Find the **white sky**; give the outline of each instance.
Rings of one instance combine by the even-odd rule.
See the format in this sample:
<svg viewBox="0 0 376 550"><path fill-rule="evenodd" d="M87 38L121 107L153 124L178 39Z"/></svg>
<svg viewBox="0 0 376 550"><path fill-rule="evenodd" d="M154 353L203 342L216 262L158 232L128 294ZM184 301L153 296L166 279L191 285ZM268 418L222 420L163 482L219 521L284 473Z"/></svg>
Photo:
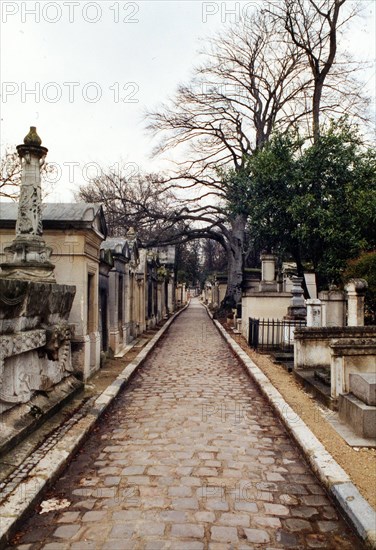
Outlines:
<svg viewBox="0 0 376 550"><path fill-rule="evenodd" d="M109 0L90 1L82 0L3 1L1 5L1 146L20 144L32 124L36 126L45 146L49 149L47 160L60 165L60 178L49 201L72 201L75 188L96 171L94 163L105 166L117 163L128 164L130 172L136 168L157 169L161 162L150 159L152 139L146 134L143 113L171 96L179 83L187 80L197 59L200 41L238 16L243 8L252 9L257 0L240 2L164 1L142 1L132 2ZM355 58L374 62L376 55L375 35L376 21L375 3L371 0L362 0L363 17L352 22L346 46ZM363 75L368 93L375 99L375 65ZM26 93L34 89L37 93Z"/></svg>

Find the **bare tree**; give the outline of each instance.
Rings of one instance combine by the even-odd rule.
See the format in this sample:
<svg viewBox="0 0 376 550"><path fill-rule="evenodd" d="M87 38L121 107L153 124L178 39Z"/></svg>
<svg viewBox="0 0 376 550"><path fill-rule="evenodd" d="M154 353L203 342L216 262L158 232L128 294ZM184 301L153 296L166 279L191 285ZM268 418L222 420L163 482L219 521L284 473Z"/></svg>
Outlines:
<svg viewBox="0 0 376 550"><path fill-rule="evenodd" d="M194 226L198 224L208 237L220 242L226 251L228 260L228 281L227 292L224 302L232 307L240 299L243 274L244 237L248 214L247 200L252 200L247 195L247 158L267 141L275 128L284 128L297 121L304 113L305 88L309 82L305 80L302 62L303 56L296 46L285 39L286 31L277 28L272 18L256 15L251 19L244 20L240 27L231 27L226 35L213 38L205 55L205 64L198 68L191 83L186 86L180 86L174 99L155 112L149 114L149 129L161 138L157 153L179 148L189 160L176 163L176 172L165 182L169 189L173 189L186 209L185 216Z"/></svg>
<svg viewBox="0 0 376 550"><path fill-rule="evenodd" d="M312 89L309 95L311 100L312 124L313 138L316 142L320 135L320 115L327 112L332 118L337 114L352 114L363 120L367 120L366 109L369 101L361 95L359 83L353 75L360 69L360 64L341 52L340 60L337 55L339 35L350 19L357 14L357 7L344 9L345 0L282 0L277 2L270 0L269 5L265 12L274 17L275 22L279 22L287 32L291 41L305 56L312 78Z"/></svg>
<svg viewBox="0 0 376 550"><path fill-rule="evenodd" d="M5 151L0 161L0 198L10 199L14 201L18 200L21 181L21 166L20 159L15 147L8 146ZM43 197L45 198L53 190L53 181L56 175L56 170L55 166L48 163L44 163L41 169L41 177L44 184L43 189Z"/></svg>
<svg viewBox="0 0 376 550"><path fill-rule="evenodd" d="M0 176L0 197L4 197L16 200L18 196L21 177L21 167L18 154L10 148L7 148L4 155L1 159L0 168L1 171Z"/></svg>

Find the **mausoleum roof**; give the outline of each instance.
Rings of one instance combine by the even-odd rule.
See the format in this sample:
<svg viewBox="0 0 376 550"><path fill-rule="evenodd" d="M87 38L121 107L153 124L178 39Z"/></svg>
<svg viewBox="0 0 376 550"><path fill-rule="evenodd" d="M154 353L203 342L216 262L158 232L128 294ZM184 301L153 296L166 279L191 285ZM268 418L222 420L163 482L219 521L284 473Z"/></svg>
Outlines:
<svg viewBox="0 0 376 550"><path fill-rule="evenodd" d="M92 228L105 238L107 234L107 228L102 205L97 203L44 203L42 206L42 217L43 229L53 229L58 228L65 229L69 227L76 228ZM17 221L18 203L12 202L4 202L0 204L0 228L14 228Z"/></svg>

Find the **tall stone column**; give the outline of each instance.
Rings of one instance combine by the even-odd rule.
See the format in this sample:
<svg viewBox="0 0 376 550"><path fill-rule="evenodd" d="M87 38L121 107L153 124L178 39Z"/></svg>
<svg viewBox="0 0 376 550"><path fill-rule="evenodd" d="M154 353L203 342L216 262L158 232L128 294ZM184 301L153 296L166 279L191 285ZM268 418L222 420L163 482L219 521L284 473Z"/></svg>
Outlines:
<svg viewBox="0 0 376 550"><path fill-rule="evenodd" d="M43 237L41 213L42 206L40 169L49 150L41 145L41 140L36 131L36 127L30 127L30 131L24 139L24 143L16 147L21 161L21 183L16 230L16 237L10 246L5 249L6 257L6 262L1 265L2 272L0 276L11 278L33 280L41 282L55 282L53 271L55 266L49 260L52 250L47 247Z"/></svg>

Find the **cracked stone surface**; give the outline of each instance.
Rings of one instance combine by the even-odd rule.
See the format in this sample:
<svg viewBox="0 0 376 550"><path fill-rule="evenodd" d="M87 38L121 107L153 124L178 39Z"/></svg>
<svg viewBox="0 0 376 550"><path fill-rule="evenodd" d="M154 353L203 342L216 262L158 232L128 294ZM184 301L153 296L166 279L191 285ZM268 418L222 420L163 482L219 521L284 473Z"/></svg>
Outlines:
<svg viewBox="0 0 376 550"><path fill-rule="evenodd" d="M218 332L199 303L194 300L188 309L180 315L129 385L103 417L82 448L45 498L67 498L71 503L69 508L39 514L38 508L13 539L10 547L22 550L83 550L87 549L132 550L231 550L262 548L268 549L287 548L362 549L363 545L338 515L333 505L301 456L298 449Z"/></svg>

